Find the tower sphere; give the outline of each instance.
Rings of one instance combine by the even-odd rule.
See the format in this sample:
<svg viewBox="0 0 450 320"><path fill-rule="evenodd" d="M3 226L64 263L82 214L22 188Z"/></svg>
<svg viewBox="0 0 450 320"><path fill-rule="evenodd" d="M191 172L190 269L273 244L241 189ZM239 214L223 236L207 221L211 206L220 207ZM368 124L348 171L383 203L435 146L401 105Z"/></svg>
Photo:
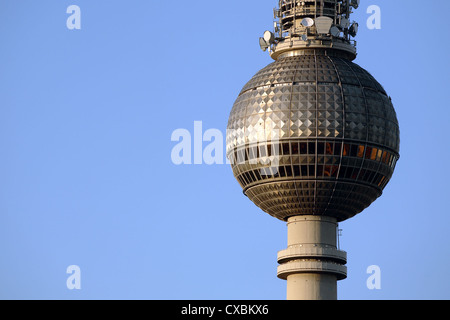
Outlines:
<svg viewBox="0 0 450 320"><path fill-rule="evenodd" d="M277 60L261 70L244 86L232 108L227 127L227 157L231 160L233 173L243 189L244 194L266 213L286 222L290 217L305 215L331 216L342 222L361 212L379 197L392 176L399 154L399 127L395 111L390 98L382 87L371 74L353 62L348 52L336 50L318 49L291 51L277 56Z"/></svg>

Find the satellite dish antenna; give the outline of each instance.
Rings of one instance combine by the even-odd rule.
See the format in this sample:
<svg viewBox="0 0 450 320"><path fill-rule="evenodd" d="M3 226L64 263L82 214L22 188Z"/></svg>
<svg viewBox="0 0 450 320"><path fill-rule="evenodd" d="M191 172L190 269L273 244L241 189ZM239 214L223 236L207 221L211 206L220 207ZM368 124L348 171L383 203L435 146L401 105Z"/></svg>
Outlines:
<svg viewBox="0 0 450 320"><path fill-rule="evenodd" d="M314 20L310 18L304 18L301 23L304 27L310 27L314 25Z"/></svg>
<svg viewBox="0 0 450 320"><path fill-rule="evenodd" d="M333 23L333 19L329 17L323 16L322 16L315 19L315 23L317 31L320 34L328 34Z"/></svg>
<svg viewBox="0 0 450 320"><path fill-rule="evenodd" d="M360 0L351 0L350 2L350 6L351 6L356 9L358 8L360 4Z"/></svg>
<svg viewBox="0 0 450 320"><path fill-rule="evenodd" d="M259 42L261 50L265 51L264 52L268 49L270 45L266 42L264 38L260 37L259 40Z"/></svg>
<svg viewBox="0 0 450 320"><path fill-rule="evenodd" d="M347 19L346 18L342 18L341 21L340 25L343 29L347 29L350 25L350 21Z"/></svg>
<svg viewBox="0 0 450 320"><path fill-rule="evenodd" d="M359 25L359 24L355 22L355 23L352 24L349 30L349 34L353 37L356 37L358 31Z"/></svg>
<svg viewBox="0 0 450 320"><path fill-rule="evenodd" d="M306 42L308 40L308 36L305 34L304 33L301 37L301 40Z"/></svg>
<svg viewBox="0 0 450 320"><path fill-rule="evenodd" d="M330 31L331 35L335 37L339 37L340 36L340 32L341 32L339 28L335 26L334 26L332 27L331 27Z"/></svg>
<svg viewBox="0 0 450 320"><path fill-rule="evenodd" d="M274 43L274 35L273 33L269 31L265 31L263 37L266 43L269 44L269 45Z"/></svg>

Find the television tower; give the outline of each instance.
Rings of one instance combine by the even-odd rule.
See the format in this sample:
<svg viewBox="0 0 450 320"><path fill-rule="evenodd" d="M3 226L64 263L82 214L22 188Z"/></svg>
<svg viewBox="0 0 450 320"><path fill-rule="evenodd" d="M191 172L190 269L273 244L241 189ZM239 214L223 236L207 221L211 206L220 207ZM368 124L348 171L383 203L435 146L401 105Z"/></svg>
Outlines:
<svg viewBox="0 0 450 320"><path fill-rule="evenodd" d="M347 278L347 254L337 246L337 224L361 212L379 197L392 176L399 157L399 126L391 99L371 74L353 62L356 57L356 43L353 39L358 32L358 24L350 20L351 11L359 7L359 0L281 0L274 12L274 32L266 31L260 41L261 50L268 51L275 61L261 70L244 86L232 108L227 128L227 156L231 163L233 173L243 189L244 194L266 213L288 223L288 248L278 253L278 277L287 281L287 299L292 300L337 299L337 281Z"/></svg>

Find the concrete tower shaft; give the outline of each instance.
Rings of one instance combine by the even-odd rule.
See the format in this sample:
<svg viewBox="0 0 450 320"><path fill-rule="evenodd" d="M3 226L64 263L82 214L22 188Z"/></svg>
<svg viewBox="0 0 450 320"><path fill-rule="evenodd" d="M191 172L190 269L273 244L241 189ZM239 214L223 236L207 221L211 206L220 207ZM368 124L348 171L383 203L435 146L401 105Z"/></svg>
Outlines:
<svg viewBox="0 0 450 320"><path fill-rule="evenodd" d="M288 248L278 253L278 262L280 263L277 274L280 279L287 280L287 300L337 300L337 280L341 280L347 278L347 269L345 266L347 260L347 256L346 252L338 250L336 244L337 240L337 229L338 225L336 219L331 217L311 216L297 216L289 219L287 224L288 230Z"/></svg>

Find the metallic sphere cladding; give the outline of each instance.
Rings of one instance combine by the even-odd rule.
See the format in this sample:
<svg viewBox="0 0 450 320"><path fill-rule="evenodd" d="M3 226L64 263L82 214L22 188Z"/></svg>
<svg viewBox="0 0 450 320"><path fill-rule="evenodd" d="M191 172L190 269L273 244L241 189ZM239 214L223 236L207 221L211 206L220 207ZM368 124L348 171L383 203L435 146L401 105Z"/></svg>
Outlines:
<svg viewBox="0 0 450 320"><path fill-rule="evenodd" d="M318 215L335 217L339 222L348 219L361 212L379 197L392 176L399 154L399 126L394 108L389 97L381 85L365 70L337 52L318 50L305 50L302 54L282 57L258 72L242 89L231 111L227 128L227 157L231 160L233 173L243 189L245 195L264 211L285 222L289 217L301 215Z"/></svg>

